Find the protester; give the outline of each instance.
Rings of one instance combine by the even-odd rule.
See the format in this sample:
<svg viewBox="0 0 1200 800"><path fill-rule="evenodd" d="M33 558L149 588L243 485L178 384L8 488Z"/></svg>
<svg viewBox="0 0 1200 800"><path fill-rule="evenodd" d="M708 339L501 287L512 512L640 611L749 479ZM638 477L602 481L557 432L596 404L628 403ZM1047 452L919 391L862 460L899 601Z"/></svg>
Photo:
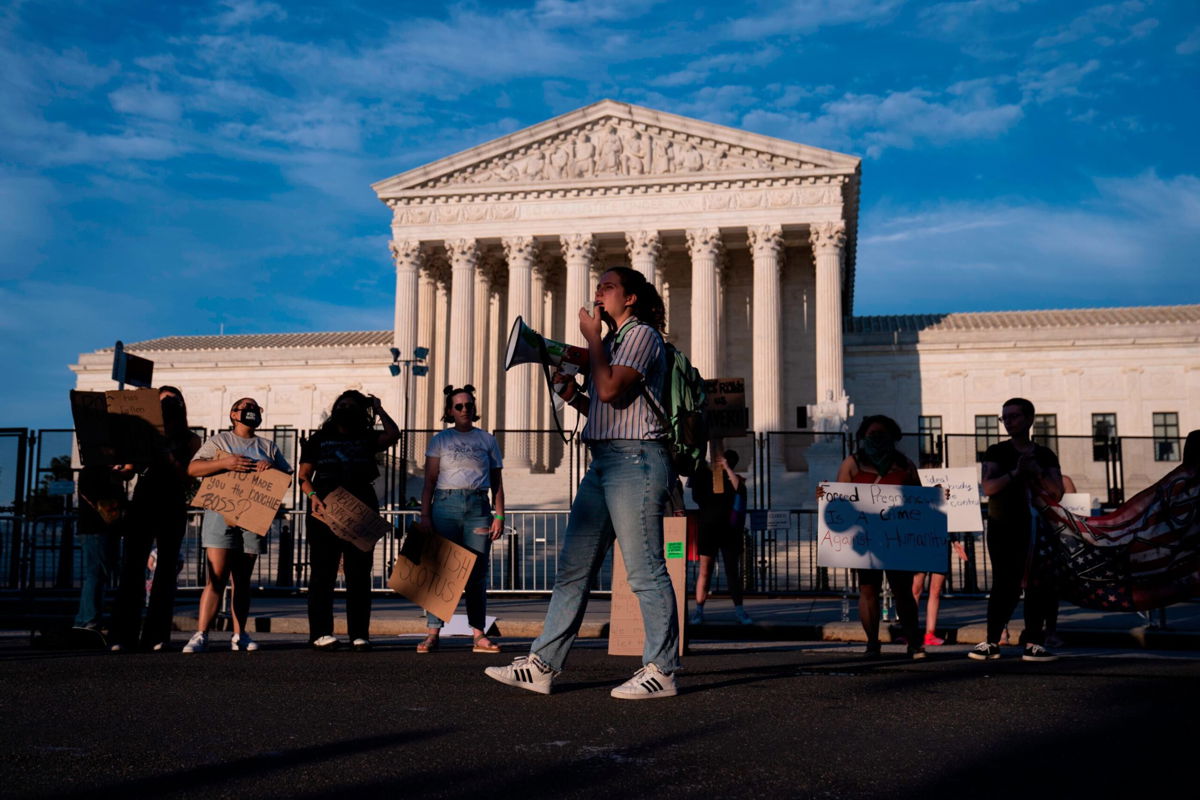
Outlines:
<svg viewBox="0 0 1200 800"><path fill-rule="evenodd" d="M989 447L984 456L982 467L982 487L988 503L987 545L992 568L992 586L988 601L986 638L968 654L971 659L986 660L1000 658L1000 636L1020 599L1022 585L1031 554L1035 518L1030 505L1036 493L1057 502L1064 492L1058 459L1052 451L1031 441L1030 434L1035 415L1034 405L1025 398L1012 398L1003 404L1001 418L1011 439ZM1054 598L1042 587L1031 585L1027 588L1024 605L1025 621L1023 661L1052 661L1058 658L1044 647L1044 625Z"/></svg>
<svg viewBox="0 0 1200 800"><path fill-rule="evenodd" d="M695 625L701 624L718 550L723 558L727 580L737 622L746 625L754 623L743 607L741 557L744 546L744 531L747 496L745 482L735 471L739 457L735 450L727 450L721 455L714 457L712 468L702 467L690 481L693 498L699 506L698 531L699 570L697 575L695 591L695 608L689 619L689 623ZM713 470L720 470L723 492L714 492Z"/></svg>
<svg viewBox="0 0 1200 800"><path fill-rule="evenodd" d="M837 473L837 482L918 486L922 485L916 466L895 448L902 435L899 425L884 414L864 417L857 431L858 450L843 461ZM917 606L911 590L915 579L912 571L858 569L857 573L859 586L859 617L867 639L866 655L877 658L881 653L879 630L881 619L880 598L885 571L891 586L910 657L920 659L925 657L925 651L918 634Z"/></svg>
<svg viewBox="0 0 1200 800"><path fill-rule="evenodd" d="M171 385L159 388L165 434L157 442L151 462L142 470L135 487L126 536L114 625L117 647L159 651L168 648L173 622L177 575L176 567L186 529L188 495L193 483L188 471L191 460L201 446L200 438L189 428L185 401L181 391ZM145 601L145 572L150 553L157 546L158 566L155 570L144 625L141 617Z"/></svg>
<svg viewBox="0 0 1200 800"><path fill-rule="evenodd" d="M340 560L343 565L346 584L347 631L354 651L370 650L371 582L375 548L366 553L350 542L337 536L313 514L325 512L324 501L330 492L341 487L375 511L380 506L374 484L379 475L376 454L387 450L399 441L400 429L384 410L378 398L347 389L334 401L328 420L302 445L297 472L300 489L310 502L306 523L309 558L308 612L310 645L319 650L334 650L340 645L334 634L333 597ZM383 431L374 429L375 418L381 423Z"/></svg>
<svg viewBox="0 0 1200 800"><path fill-rule="evenodd" d="M78 608L73 626L76 630L89 632L80 636L101 633L104 593L111 574L120 537L126 527L128 506L127 483L134 473L132 465L96 465L83 467L80 472L78 486L79 502L77 531L80 537L82 582Z"/></svg>
<svg viewBox="0 0 1200 800"><path fill-rule="evenodd" d="M442 420L454 426L438 433L431 439L426 451L420 522L441 536L470 550L478 556L464 589L468 620L473 636L473 653L498 653L502 649L486 635L486 602L488 555L491 543L503 533L505 503L502 475L502 457L496 439L489 433L474 427L473 423L479 419L474 387L469 384L461 388L446 386L444 390L445 403ZM432 613L427 613L427 636L417 647L418 654L437 651L443 621ZM494 503L487 499L490 490Z"/></svg>
<svg viewBox="0 0 1200 800"><path fill-rule="evenodd" d="M206 584L201 596L197 631L182 650L186 653L204 652L208 646L208 629L216 615L221 597L230 578L233 582L231 649L246 651L258 650L258 646L246 632L250 601L249 582L259 548L260 537L255 533L227 524L223 516L215 511L205 510L202 527L202 543L206 549L207 567ZM271 468L290 473L292 469L273 441L257 436L255 432L262 422L262 409L252 397L235 401L230 411L231 430L218 432L204 442L189 464L188 474L197 479L228 471L239 472L264 471Z"/></svg>
<svg viewBox="0 0 1200 800"><path fill-rule="evenodd" d="M582 307L578 313L581 334L587 342L590 362L585 395L570 377L554 375L564 399L588 418L581 437L590 447L591 461L572 504L555 584L542 634L534 641L529 654L504 667L489 667L485 673L500 682L549 695L582 623L590 586L615 538L621 549L631 588L640 603L645 633L643 667L610 694L617 699L643 699L672 696L678 693L674 673L679 667L679 635L675 597L665 563L662 520L673 477L665 438L667 433L651 403L663 412L667 358L661 332L665 324L665 307L656 290L640 272L622 266L603 272L595 296L595 311Z"/></svg>
<svg viewBox="0 0 1200 800"><path fill-rule="evenodd" d="M923 645L927 647L944 645L945 640L937 635L937 622L940 610L940 601L946 579L946 574L937 572L916 572L914 576L911 588L913 597L919 612L920 602L928 576L929 595L926 606L926 621L923 639Z"/></svg>

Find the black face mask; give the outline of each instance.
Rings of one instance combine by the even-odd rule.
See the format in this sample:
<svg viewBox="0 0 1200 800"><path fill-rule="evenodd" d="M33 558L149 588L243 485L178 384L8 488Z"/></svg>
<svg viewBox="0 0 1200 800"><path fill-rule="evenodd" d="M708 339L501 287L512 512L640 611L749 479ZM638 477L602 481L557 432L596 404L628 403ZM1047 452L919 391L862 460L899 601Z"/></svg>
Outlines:
<svg viewBox="0 0 1200 800"><path fill-rule="evenodd" d="M257 428L261 423L262 419L260 410L252 408L242 408L239 413L238 420L243 424L251 428Z"/></svg>

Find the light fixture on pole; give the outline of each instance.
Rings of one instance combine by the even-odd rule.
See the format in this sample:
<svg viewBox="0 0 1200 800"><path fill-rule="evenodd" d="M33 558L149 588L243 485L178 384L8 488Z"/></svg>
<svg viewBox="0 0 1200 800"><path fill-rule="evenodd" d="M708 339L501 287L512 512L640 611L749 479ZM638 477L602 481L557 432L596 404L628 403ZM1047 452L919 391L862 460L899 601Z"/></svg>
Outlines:
<svg viewBox="0 0 1200 800"><path fill-rule="evenodd" d="M414 350L410 359L402 359L402 352L396 347L389 348L393 363L388 367L392 377L399 377L403 371L404 376L402 417L404 430L411 430L411 421L409 416L410 374L419 377L428 375L429 367L424 363L429 354L429 348L417 346Z"/></svg>

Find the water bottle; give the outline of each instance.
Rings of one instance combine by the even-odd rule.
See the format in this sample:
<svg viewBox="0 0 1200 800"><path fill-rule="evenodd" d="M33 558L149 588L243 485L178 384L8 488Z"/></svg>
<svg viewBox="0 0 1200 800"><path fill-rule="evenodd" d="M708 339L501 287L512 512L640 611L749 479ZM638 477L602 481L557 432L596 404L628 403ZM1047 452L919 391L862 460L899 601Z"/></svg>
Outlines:
<svg viewBox="0 0 1200 800"><path fill-rule="evenodd" d="M848 591L843 593L841 600L841 622L850 622L850 603Z"/></svg>

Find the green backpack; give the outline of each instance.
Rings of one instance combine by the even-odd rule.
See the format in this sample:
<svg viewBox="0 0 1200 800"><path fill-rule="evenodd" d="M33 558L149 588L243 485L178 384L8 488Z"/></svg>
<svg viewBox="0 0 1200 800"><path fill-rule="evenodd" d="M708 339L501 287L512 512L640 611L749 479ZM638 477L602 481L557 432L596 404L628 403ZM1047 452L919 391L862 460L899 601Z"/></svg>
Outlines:
<svg viewBox="0 0 1200 800"><path fill-rule="evenodd" d="M704 379L686 356L672 344L664 341L668 369L664 382L665 412L642 384L642 392L661 425L667 430L673 468L680 475L692 477L706 462L706 452L709 436L704 413L707 397Z"/></svg>

